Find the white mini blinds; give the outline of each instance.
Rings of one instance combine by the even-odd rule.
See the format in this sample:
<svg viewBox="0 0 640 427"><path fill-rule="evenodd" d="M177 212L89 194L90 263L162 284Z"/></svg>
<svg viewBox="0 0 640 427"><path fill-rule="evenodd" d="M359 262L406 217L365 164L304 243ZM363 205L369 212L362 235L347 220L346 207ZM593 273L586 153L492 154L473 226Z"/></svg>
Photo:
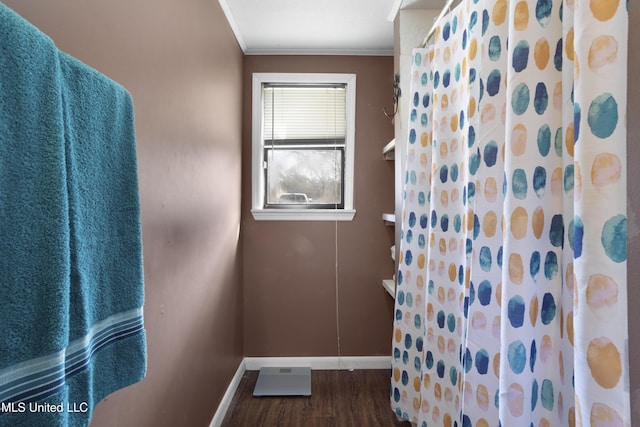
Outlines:
<svg viewBox="0 0 640 427"><path fill-rule="evenodd" d="M313 140L321 142L328 140L333 141L337 140L344 144L346 133L346 84L334 85L283 85L269 84L263 86L264 106L264 140Z"/></svg>

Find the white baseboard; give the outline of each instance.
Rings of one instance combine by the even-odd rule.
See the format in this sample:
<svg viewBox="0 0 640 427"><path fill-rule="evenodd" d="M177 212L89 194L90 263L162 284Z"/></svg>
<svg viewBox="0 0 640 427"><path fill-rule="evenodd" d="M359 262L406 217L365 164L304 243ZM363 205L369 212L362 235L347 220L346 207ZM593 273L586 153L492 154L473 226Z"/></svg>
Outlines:
<svg viewBox="0 0 640 427"><path fill-rule="evenodd" d="M246 370L258 370L263 367L293 367L308 366L315 370L391 369L391 356L345 356L343 357L245 357L241 362L222 399L210 424L210 427L220 427L224 419L241 380Z"/></svg>
<svg viewBox="0 0 640 427"><path fill-rule="evenodd" d="M258 370L263 367L292 367L309 366L313 370L339 370L362 369L391 369L391 356L346 356L344 357L247 357L244 359L246 364L246 370Z"/></svg>
<svg viewBox="0 0 640 427"><path fill-rule="evenodd" d="M244 358L240 364L225 393L218 407L210 424L210 427L220 427L224 419L243 376L246 370L246 364Z"/></svg>

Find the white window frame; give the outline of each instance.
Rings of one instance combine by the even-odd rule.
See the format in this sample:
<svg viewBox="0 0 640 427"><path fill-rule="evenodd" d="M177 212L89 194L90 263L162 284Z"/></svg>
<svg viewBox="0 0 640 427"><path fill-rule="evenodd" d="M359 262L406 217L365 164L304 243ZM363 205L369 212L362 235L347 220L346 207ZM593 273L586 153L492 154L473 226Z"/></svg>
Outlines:
<svg viewBox="0 0 640 427"><path fill-rule="evenodd" d="M355 135L356 74L315 73L254 73L252 80L252 213L255 220L279 220L348 221L352 220L356 213L353 203L354 171ZM264 162L263 108L262 87L266 83L346 84L346 118L347 122L345 146L344 183L344 208L334 209L290 209L264 208L265 187L263 166Z"/></svg>

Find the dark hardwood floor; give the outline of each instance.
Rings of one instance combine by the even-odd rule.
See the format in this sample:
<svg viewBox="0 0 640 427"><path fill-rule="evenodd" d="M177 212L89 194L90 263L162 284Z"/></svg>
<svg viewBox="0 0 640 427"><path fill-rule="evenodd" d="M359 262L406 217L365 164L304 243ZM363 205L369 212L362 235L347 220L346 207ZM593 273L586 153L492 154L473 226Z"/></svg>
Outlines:
<svg viewBox="0 0 640 427"><path fill-rule="evenodd" d="M353 427L410 427L411 423L398 421L391 409L389 400L390 370L323 371L314 369L311 374L312 395L308 397L252 397L259 371L246 371L241 381L221 427L223 427Z"/></svg>

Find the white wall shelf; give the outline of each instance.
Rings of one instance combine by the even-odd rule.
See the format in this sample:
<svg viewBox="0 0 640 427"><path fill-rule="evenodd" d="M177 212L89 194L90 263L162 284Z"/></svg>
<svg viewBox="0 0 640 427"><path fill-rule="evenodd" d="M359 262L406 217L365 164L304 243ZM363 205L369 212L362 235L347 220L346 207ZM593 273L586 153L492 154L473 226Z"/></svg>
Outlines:
<svg viewBox="0 0 640 427"><path fill-rule="evenodd" d="M395 160L395 138L389 142L383 149L383 155L385 160Z"/></svg>
<svg viewBox="0 0 640 427"><path fill-rule="evenodd" d="M391 297L395 299L395 281L392 279L384 279L386 280L382 280L382 285L385 290L389 293Z"/></svg>

